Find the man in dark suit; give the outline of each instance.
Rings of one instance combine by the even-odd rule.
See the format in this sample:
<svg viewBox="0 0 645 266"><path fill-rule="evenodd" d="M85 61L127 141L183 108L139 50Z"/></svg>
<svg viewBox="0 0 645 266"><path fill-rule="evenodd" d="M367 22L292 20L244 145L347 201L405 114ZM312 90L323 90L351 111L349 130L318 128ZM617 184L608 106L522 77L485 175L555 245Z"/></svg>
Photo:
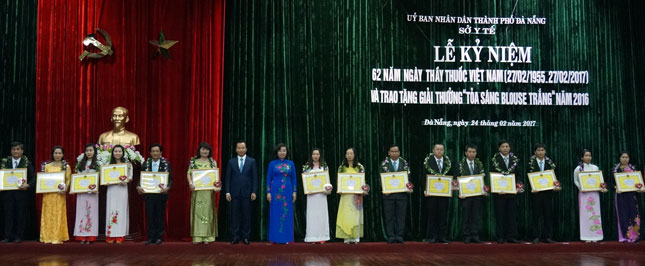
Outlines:
<svg viewBox="0 0 645 266"><path fill-rule="evenodd" d="M251 204L256 198L256 193L258 185L258 180L256 160L246 155L247 151L246 141L239 140L236 144L236 150L237 156L229 160L226 172L224 188L227 201L231 202L231 212L232 216L231 220L232 240L231 244L236 244L240 241L247 245L249 244L251 221Z"/></svg>
<svg viewBox="0 0 645 266"><path fill-rule="evenodd" d="M27 168L27 181L21 185L18 190L11 190L3 191L2 195L5 231L5 238L2 242L7 243L11 242L16 243L22 242L27 221L27 202L33 200L29 198L34 196L32 191L28 191L28 189L34 187L36 183L35 171L33 166L26 156L23 156L24 150L23 144L19 142L11 142L11 156L2 159L1 169L6 169Z"/></svg>
<svg viewBox="0 0 645 266"><path fill-rule="evenodd" d="M498 238L497 242L501 244L505 242L512 243L521 243L516 239L517 235L517 216L518 202L516 194L508 194L500 193L496 195L495 201L497 233ZM506 175L515 174L516 184L519 177L518 169L519 165L519 158L510 152L511 150L510 143L505 140L500 140L498 143L498 147L499 153L496 153L491 160L493 166L491 172L498 172Z"/></svg>
<svg viewBox="0 0 645 266"><path fill-rule="evenodd" d="M405 226L408 195L404 192L400 192L398 193L393 193L383 194L383 203L385 227L387 239L387 243L404 243ZM388 157L380 164L379 173L396 172L405 172L410 173L407 161L400 157L400 147L394 144L388 147Z"/></svg>
<svg viewBox="0 0 645 266"><path fill-rule="evenodd" d="M465 243L482 243L479 238L479 231L481 219L482 200L482 196L471 196L473 197L462 198L460 201L462 212L462 225ZM484 171L481 161L477 157L477 145L468 144L465 149L465 156L459 166L459 176L469 176L482 174Z"/></svg>
<svg viewBox="0 0 645 266"><path fill-rule="evenodd" d="M546 243L556 243L550 238L552 237L553 219L553 206L552 199L554 190L538 191L532 190L533 196L533 206L534 222L536 223L534 226L534 238L533 243L537 244L541 240ZM541 143L537 143L534 148L534 156L531 157L529 164L529 173L538 172L555 169L555 163L550 158L546 156L546 146ZM542 220L542 226L540 226L540 220ZM554 191L558 191L557 187Z"/></svg>
<svg viewBox="0 0 645 266"><path fill-rule="evenodd" d="M448 226L447 226L449 198L447 197L431 196L425 195L427 198L427 211L428 215L427 234L427 241L430 243L434 243L438 242L443 243L451 243L446 239ZM433 148L433 152L426 157L424 161L424 166L427 173L434 175L443 175L453 177L453 171L450 160L447 156L444 156L444 151L445 149L443 144L435 144Z"/></svg>
<svg viewBox="0 0 645 266"><path fill-rule="evenodd" d="M143 189L137 185L137 189L140 194L144 194L145 208L148 225L148 241L144 244L154 244L158 245L162 243L162 235L164 231L164 225L166 210L166 205L168 197L168 192L172 186L172 173L170 163L162 156L163 148L161 144L155 143L150 146L149 150L150 154L150 158L143 163L142 167L142 171L157 172L168 172L168 179L167 184L160 184L161 192L158 194L150 193L145 195Z"/></svg>

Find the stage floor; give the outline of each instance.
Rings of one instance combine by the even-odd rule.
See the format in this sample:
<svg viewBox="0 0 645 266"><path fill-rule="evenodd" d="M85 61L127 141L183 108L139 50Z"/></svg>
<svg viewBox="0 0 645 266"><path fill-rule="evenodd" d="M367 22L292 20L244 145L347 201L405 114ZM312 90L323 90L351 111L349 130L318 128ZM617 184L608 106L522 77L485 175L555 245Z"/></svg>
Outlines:
<svg viewBox="0 0 645 266"><path fill-rule="evenodd" d="M355 245L348 245L341 243L312 244L300 243L285 245L270 245L265 242L254 242L249 245L231 245L225 242L218 242L207 245L194 245L188 242L166 242L161 245L145 245L141 242L127 242L121 245L101 243L81 245L77 242L70 242L60 245L48 245L35 242L26 242L19 244L0 244L0 265L39 265L43 266L74 265L111 265L115 266L138 265L303 265L436 265L561 265L565 266L582 265L645 265L645 244L624 244L613 242L604 242L593 244L579 242L548 244L498 244L494 243L474 244L466 244L459 242L448 244L430 244L419 242L407 242L403 244L389 244L378 242L366 242Z"/></svg>

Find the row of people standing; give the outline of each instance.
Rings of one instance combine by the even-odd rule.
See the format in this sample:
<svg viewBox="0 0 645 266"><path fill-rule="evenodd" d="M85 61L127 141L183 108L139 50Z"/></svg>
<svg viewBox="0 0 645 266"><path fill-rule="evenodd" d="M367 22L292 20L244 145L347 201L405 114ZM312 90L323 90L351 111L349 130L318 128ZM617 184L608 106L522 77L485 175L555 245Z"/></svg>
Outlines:
<svg viewBox="0 0 645 266"><path fill-rule="evenodd" d="M477 157L478 149L476 145L467 145L464 150L464 156L458 164L453 164L445 154L444 144L435 144L432 152L424 159L424 167L427 174L454 176L466 176L486 173L483 164ZM345 243L357 243L362 233L362 195L341 195L336 224L336 237L345 239ZM533 242L553 243L553 195L562 189L558 183L554 190L538 191L531 189L533 219L535 228ZM518 194L494 194L497 239L498 243L519 243L517 226ZM640 217L639 217L636 193L645 191L642 189L637 192L617 192L615 201L618 224L619 242L637 242L639 238ZM388 243L403 243L408 196L404 193L383 194L384 226ZM598 192L583 192L579 191L580 240L592 242L602 240L603 236ZM329 239L327 201L323 198L329 191L307 196L307 229L306 242L324 241ZM424 192L428 216L426 240L430 243L449 243L447 236L448 198L431 196ZM479 234L482 216L483 196L460 198L462 216L462 230L465 243L480 243ZM519 158L511 152L510 142L503 140L498 143L498 153L494 154L491 160L491 171L506 174L516 174L520 163ZM539 143L534 146L534 153L528 162L528 173L555 170L556 164L547 155L547 146ZM392 145L387 149L388 156L379 166L380 173L389 172L410 171L408 162L399 156L401 152L399 145ZM350 147L346 151L344 160L337 173L354 172L364 172L362 165L356 161L356 150ZM573 174L574 184L580 189L577 176L579 171L593 171L599 168L591 163L591 152L585 149L579 155L579 164L575 169ZM314 149L308 162L303 168L303 172L329 169L324 162L321 165L321 149ZM615 165L613 172L635 171L635 167L629 162L629 153L621 151L619 163ZM351 168L355 163L356 169Z"/></svg>
<svg viewBox="0 0 645 266"><path fill-rule="evenodd" d="M279 144L275 151L276 159L270 162L267 171L267 200L270 204L269 241L280 243L293 242L293 204L296 199L297 180L294 162L287 160L288 150L285 144ZM231 202L233 213L232 222L233 244L242 241L248 245L250 236L251 202L256 199L257 183L257 169L254 159L246 156L246 143L241 141L236 144L237 156L229 161L225 178L226 199ZM212 148L206 143L200 143L196 156L191 159L187 176L191 191L191 234L194 243L211 243L217 236L217 212L212 191L195 191L190 174L193 169L217 168L217 163L212 158ZM11 157L3 159L2 168L28 168L28 180L19 191L4 191L3 196L5 211L5 241L21 242L25 223L19 206L7 206L9 202L20 204L17 198L25 196L24 191L35 184L33 165L23 156L22 143L13 143ZM127 185L132 179L132 167L129 167L126 179L118 185L109 186L107 190L106 239L108 243L121 243L128 232L129 218ZM65 192L43 194L40 242L59 243L68 240ZM460 163L454 166L444 154L444 145L436 144L424 161L426 173L459 176L483 173L484 168L477 156L477 146L467 145ZM358 243L363 233L363 212L362 203L364 194L341 194L336 224L336 237L344 239L346 243ZM98 234L98 193L77 194L74 236L82 243L92 243ZM384 221L388 243L403 243L408 196L404 193L383 194ZM307 195L307 229L306 242L323 242L329 240L329 219L326 196L328 192ZM616 194L619 241L624 242L638 242L640 221L635 192ZM498 242L517 242L517 196L512 194L502 194L495 197ZM598 192L579 192L581 239L587 241L602 240ZM172 187L172 176L159 195L149 194L144 195L149 230L148 243L160 244L164 228L163 221L168 190ZM426 196L429 216L427 242L447 242L447 198ZM552 191L534 192L534 216L542 234L536 235L534 241L551 242L553 212ZM479 243L479 226L481 219L481 197L461 198L464 238L466 242ZM498 144L499 152L492 157L492 171L508 174L516 171L520 160L510 152L510 145L506 140ZM42 166L45 172L66 172L65 184L69 187L71 170L64 158L64 149L56 145L52 150L50 161ZM380 172L409 171L409 165L400 155L400 146L393 145L388 148L388 156L379 167ZM163 148L158 143L150 146L150 158L143 163L143 171L171 172L169 163L161 155ZM555 169L555 163L546 156L546 146L537 143L529 164L529 172ZM97 162L95 145L88 144L76 168L76 173L87 173L99 171L101 165ZM364 167L358 162L355 149L350 148L345 151L345 157L337 173L352 173L365 172ZM320 149L314 149L308 161L303 167L303 172L322 171L328 170ZM591 164L591 153L585 149L580 157L580 164L574 171L574 176L580 171L598 170L597 166ZM629 154L625 152L620 155L620 162L614 167L613 172L634 171L635 167L629 163ZM123 146L117 145L112 149L111 164L126 163ZM574 182L579 188L578 179L574 178Z"/></svg>

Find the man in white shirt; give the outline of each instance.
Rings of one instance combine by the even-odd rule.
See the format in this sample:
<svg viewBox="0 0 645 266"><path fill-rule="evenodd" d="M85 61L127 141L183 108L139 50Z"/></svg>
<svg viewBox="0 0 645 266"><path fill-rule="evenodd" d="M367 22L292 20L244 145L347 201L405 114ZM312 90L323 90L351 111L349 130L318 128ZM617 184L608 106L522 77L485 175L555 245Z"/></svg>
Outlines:
<svg viewBox="0 0 645 266"><path fill-rule="evenodd" d="M427 202L427 211L428 215L427 234L426 238L428 243L451 243L447 240L448 228L447 223L448 217L449 197L430 196L426 194ZM433 152L425 157L424 164L426 172L433 175L444 175L454 178L454 172L451 166L450 159L444 155L445 146L442 144L435 144L433 147Z"/></svg>
<svg viewBox="0 0 645 266"><path fill-rule="evenodd" d="M389 244L396 243L404 244L404 240L407 203L409 199L407 192L399 192L397 193L383 193L383 207L385 228L387 239L386 239ZM388 156L381 164L379 168L379 173L396 172L405 172L410 173L408 164L405 159L400 157L401 153L399 145L393 144L388 147Z"/></svg>
<svg viewBox="0 0 645 266"><path fill-rule="evenodd" d="M507 242L516 244L521 242L516 239L518 233L517 230L517 216L518 204L517 195L510 194L499 193L495 195L495 201L496 221L498 240L496 241L500 244ZM500 140L498 143L498 148L499 152L494 155L491 161L493 165L491 172L499 172L507 175L514 174L516 181L520 176L517 172L519 159L513 154L511 154L511 147L509 142L505 140Z"/></svg>
<svg viewBox="0 0 645 266"><path fill-rule="evenodd" d="M532 190L533 211L534 219L533 233L534 235L533 243L538 244L540 240L546 243L552 243L556 242L551 239L553 228L553 190L539 191ZM554 170L555 164L546 157L546 145L538 142L534 147L535 160L531 160L529 167L529 173L534 172L539 172L549 170Z"/></svg>
<svg viewBox="0 0 645 266"><path fill-rule="evenodd" d="M144 194L143 190L140 186L136 186L139 193L144 195L148 230L148 241L144 244L153 244L158 245L162 243L162 237L164 230L164 225L166 210L166 205L168 197L168 193L173 184L172 177L172 172L170 164L163 156L162 158L163 147L161 144L155 143L149 147L150 158L144 162L142 169L143 171L154 172L168 172L168 179L167 184L160 184L160 193L150 193Z"/></svg>
<svg viewBox="0 0 645 266"><path fill-rule="evenodd" d="M473 197L462 198L460 201L462 212L462 226L464 237L464 243L482 243L479 238L479 232L481 220L482 196L471 196ZM476 175L484 173L484 169L481 169L477 159L477 145L470 144L465 147L465 159L460 167L460 176L467 176Z"/></svg>
<svg viewBox="0 0 645 266"><path fill-rule="evenodd" d="M0 242L9 243L18 243L22 242L27 222L27 217L28 207L33 203L34 197L33 190L36 182L35 171L33 166L26 156L23 156L24 150L24 145L19 142L11 142L11 156L8 158L3 158L1 168L8 169L27 168L27 177L24 183L20 186L18 190L11 190L3 191L2 196L4 220L4 239Z"/></svg>
<svg viewBox="0 0 645 266"><path fill-rule="evenodd" d="M236 143L236 149L237 156L230 159L227 165L225 180L223 185L226 198L231 204L231 227L232 239L231 244L236 244L241 241L248 246L250 241L251 223L251 211L252 203L256 198L256 193L258 189L258 173L255 159L247 155L247 146L245 141L241 140Z"/></svg>

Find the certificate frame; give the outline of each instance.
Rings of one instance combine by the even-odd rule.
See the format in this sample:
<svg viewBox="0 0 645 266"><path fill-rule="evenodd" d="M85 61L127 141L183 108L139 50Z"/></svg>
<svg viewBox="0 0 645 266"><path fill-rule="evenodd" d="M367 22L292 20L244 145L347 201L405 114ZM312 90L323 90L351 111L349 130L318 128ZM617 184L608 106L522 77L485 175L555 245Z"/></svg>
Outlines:
<svg viewBox="0 0 645 266"><path fill-rule="evenodd" d="M55 193L63 191L58 188L59 184L65 183L65 171L60 171L56 172L37 172L36 192L37 194L48 193Z"/></svg>
<svg viewBox="0 0 645 266"><path fill-rule="evenodd" d="M304 173L302 173L303 190L305 195L326 192L325 187L326 184L330 184L329 172L326 170L324 171L315 171Z"/></svg>
<svg viewBox="0 0 645 266"><path fill-rule="evenodd" d="M169 177L169 172L158 172L142 171L140 174L140 186L144 192L144 193L149 194L157 194L161 193L161 187L158 185L163 184L167 186Z"/></svg>
<svg viewBox="0 0 645 266"><path fill-rule="evenodd" d="M452 177L443 175L435 175L428 174L426 177L426 187L425 194L428 196L452 197L452 181L453 181Z"/></svg>
<svg viewBox="0 0 645 266"><path fill-rule="evenodd" d="M194 191L209 190L220 191L222 188L215 187L215 183L220 181L219 168L209 168L207 169L193 169L191 173L191 179L193 184L195 188Z"/></svg>
<svg viewBox="0 0 645 266"><path fill-rule="evenodd" d="M542 191L553 190L556 188L554 183L558 180L554 171L552 169L543 171L528 173L528 177L532 190L537 191Z"/></svg>
<svg viewBox="0 0 645 266"><path fill-rule="evenodd" d="M363 194L362 186L365 184L365 173L339 173L337 178L338 184L337 193L342 194Z"/></svg>
<svg viewBox="0 0 645 266"><path fill-rule="evenodd" d="M620 193L627 192L634 192L640 190L634 185L639 184L643 184L642 172L638 171L634 171L632 172L626 172L614 173L615 183L616 181L616 191Z"/></svg>
<svg viewBox="0 0 645 266"><path fill-rule="evenodd" d="M383 194L396 193L404 192L408 192L407 183L409 183L408 175L407 171L401 171L397 172L388 172L380 174L382 190Z"/></svg>
<svg viewBox="0 0 645 266"><path fill-rule="evenodd" d="M484 186L484 174L480 174L476 175L466 176L461 176L457 178L459 183L459 196L462 198L485 195Z"/></svg>
<svg viewBox="0 0 645 266"><path fill-rule="evenodd" d="M490 175L491 192L499 194L517 194L516 182L515 178L515 174L510 174L506 175L501 173L495 172L491 172Z"/></svg>
<svg viewBox="0 0 645 266"><path fill-rule="evenodd" d="M0 185L0 189L7 191L10 190L18 190L20 189L18 185L19 184L18 180L23 178L26 184L28 176L27 174L29 169L25 168L17 168L15 169L8 169L0 170L0 178L1 176Z"/></svg>
<svg viewBox="0 0 645 266"><path fill-rule="evenodd" d="M585 192L598 191L602 191L601 183L604 183L603 175L601 170L597 170L595 171L583 171L579 172L577 177L580 185L580 191Z"/></svg>
<svg viewBox="0 0 645 266"><path fill-rule="evenodd" d="M124 175L127 176L128 174L128 163L123 163L121 164L113 164L105 165L101 166L100 177L100 185L111 185L118 184L122 182L119 177Z"/></svg>
<svg viewBox="0 0 645 266"><path fill-rule="evenodd" d="M97 192L99 182L99 178L100 172L94 172L92 173L81 173L73 174L71 180L70 190L70 194L86 193L91 192ZM94 189L90 189L89 185L94 185Z"/></svg>

